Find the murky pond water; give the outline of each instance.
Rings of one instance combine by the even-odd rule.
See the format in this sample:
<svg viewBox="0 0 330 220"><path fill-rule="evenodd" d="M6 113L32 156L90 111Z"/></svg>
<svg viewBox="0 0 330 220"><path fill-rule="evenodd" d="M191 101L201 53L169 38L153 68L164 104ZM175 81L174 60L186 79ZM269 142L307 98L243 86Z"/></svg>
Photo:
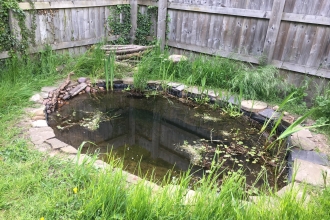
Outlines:
<svg viewBox="0 0 330 220"><path fill-rule="evenodd" d="M124 167L127 171L144 176L147 173L155 172L156 178L161 179L172 167L175 172L186 171L189 167L196 171L197 176L209 172L212 162L227 172L243 171L248 184L252 185L259 174L263 171L270 185L274 185L278 180L284 178L284 173L279 164L284 159L271 157L262 149L266 139L259 134L259 127L255 122L245 117L232 118L225 114L220 109L215 110L209 107L202 107L194 108L183 104L175 99L158 96L140 99L131 98L124 92L114 92L114 93L91 95L84 94L72 99L70 103L49 116L49 123L54 129L57 138L77 148L84 141L89 141L96 144L86 144L82 152L93 152L98 149L101 159L107 160L107 153L111 151L115 157L124 159ZM256 185L261 185L265 182L261 178ZM137 169L140 164L141 172Z"/></svg>

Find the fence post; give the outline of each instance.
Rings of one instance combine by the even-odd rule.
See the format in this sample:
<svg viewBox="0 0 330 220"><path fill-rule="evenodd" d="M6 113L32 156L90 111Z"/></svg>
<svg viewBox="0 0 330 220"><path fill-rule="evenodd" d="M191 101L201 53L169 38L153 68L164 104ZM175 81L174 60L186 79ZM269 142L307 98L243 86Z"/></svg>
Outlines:
<svg viewBox="0 0 330 220"><path fill-rule="evenodd" d="M267 57L267 63L271 63L273 56L276 44L276 42L279 31L282 18L284 7L286 0L274 0L273 4L270 18L266 36L263 50L263 54Z"/></svg>
<svg viewBox="0 0 330 220"><path fill-rule="evenodd" d="M158 3L158 16L157 33L157 41L158 39L161 43L160 46L162 51L164 49L166 38L166 26L167 8L167 0L159 0Z"/></svg>
<svg viewBox="0 0 330 220"><path fill-rule="evenodd" d="M137 16L138 12L137 14L138 9L137 0L130 0L130 4L131 8L130 10L131 14L131 25L132 25L130 33L131 37L130 35L130 43L133 44L135 39L135 35L137 27Z"/></svg>

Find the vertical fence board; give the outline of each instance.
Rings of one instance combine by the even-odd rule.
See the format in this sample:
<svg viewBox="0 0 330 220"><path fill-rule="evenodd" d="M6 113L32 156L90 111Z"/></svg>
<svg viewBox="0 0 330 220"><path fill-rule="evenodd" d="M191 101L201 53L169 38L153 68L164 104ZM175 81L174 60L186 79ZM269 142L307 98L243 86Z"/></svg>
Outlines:
<svg viewBox="0 0 330 220"><path fill-rule="evenodd" d="M265 44L263 50L264 53L267 58L268 63L270 63L273 57L274 52L277 38L280 27L281 20L284 7L286 0L275 0L273 4L272 13L269 23L266 38Z"/></svg>
<svg viewBox="0 0 330 220"><path fill-rule="evenodd" d="M164 49L166 36L166 26L167 8L167 0L158 0L158 14L157 31L157 39L160 40L161 40L161 46L160 44L161 49Z"/></svg>
<svg viewBox="0 0 330 220"><path fill-rule="evenodd" d="M138 8L137 1L135 0L130 0L130 5L131 9L130 10L131 16L130 20L131 18L131 25L132 25L130 34L131 36L130 41L131 45L133 43L135 39L135 35L137 27L137 16Z"/></svg>

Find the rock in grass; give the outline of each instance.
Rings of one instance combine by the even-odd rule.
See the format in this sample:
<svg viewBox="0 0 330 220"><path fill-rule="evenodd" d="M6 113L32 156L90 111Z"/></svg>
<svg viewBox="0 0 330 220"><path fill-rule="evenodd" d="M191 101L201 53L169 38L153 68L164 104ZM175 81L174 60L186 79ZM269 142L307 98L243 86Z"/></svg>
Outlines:
<svg viewBox="0 0 330 220"><path fill-rule="evenodd" d="M40 94L37 94L33 95L30 99L30 101L34 102L41 103L43 99Z"/></svg>
<svg viewBox="0 0 330 220"><path fill-rule="evenodd" d="M170 55L168 58L168 60L173 61L171 62L177 63L181 61L186 61L187 59L187 57L183 55L178 55L172 54L174 55Z"/></svg>

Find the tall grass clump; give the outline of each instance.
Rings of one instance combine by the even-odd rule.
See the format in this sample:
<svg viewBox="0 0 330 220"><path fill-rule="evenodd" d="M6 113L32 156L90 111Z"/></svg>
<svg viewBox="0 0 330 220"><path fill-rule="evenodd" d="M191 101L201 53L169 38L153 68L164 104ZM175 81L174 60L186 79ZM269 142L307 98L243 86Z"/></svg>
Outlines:
<svg viewBox="0 0 330 220"><path fill-rule="evenodd" d="M242 90L245 98L253 99L272 100L276 99L282 95L286 88L283 86L284 82L278 77L278 69L272 66L261 66L261 67L245 69L237 73L233 78L230 83L233 91L237 91Z"/></svg>
<svg viewBox="0 0 330 220"><path fill-rule="evenodd" d="M34 91L38 91L42 86L54 84L55 81L63 76L56 72L56 66L62 65L67 60L68 60L66 56L61 56L54 53L50 50L47 50L33 56L27 57L14 56L6 60L4 65L0 68L0 92L1 96L0 103L0 133L2 133L10 126L6 123L17 116L21 113L24 107L28 106L30 97L32 96Z"/></svg>
<svg viewBox="0 0 330 220"><path fill-rule="evenodd" d="M104 63L105 55L103 50L101 50L101 44L98 44L94 46L84 54L74 59L73 64L74 65L73 70L77 76L94 76L95 78L100 77L103 75L104 71Z"/></svg>

